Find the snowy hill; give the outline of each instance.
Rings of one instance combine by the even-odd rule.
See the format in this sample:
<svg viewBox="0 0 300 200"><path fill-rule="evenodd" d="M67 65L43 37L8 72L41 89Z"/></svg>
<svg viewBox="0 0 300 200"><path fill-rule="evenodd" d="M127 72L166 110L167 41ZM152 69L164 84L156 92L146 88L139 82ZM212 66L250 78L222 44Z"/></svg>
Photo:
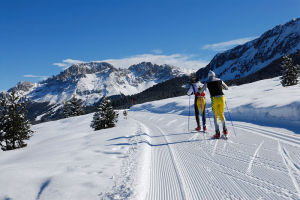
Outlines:
<svg viewBox="0 0 300 200"><path fill-rule="evenodd" d="M263 80L243 85L230 87L228 91L224 91L227 100L227 104L231 112L231 117L235 120L245 121L257 123L262 123L276 126L276 124L281 127L300 127L300 84L288 87L283 87L280 82L280 78L276 78ZM139 111L148 110L146 111L157 113L176 113L182 115L188 115L188 109L187 104L188 98L187 96L181 97L166 99L163 104L159 101L146 103L134 106L131 110ZM210 98L206 98L207 103L210 108ZM194 101L191 98L191 103ZM211 109L209 109L212 116ZM191 112L193 112L192 108Z"/></svg>
<svg viewBox="0 0 300 200"><path fill-rule="evenodd" d="M297 18L283 25L279 25L268 31L264 33L258 38L243 45L240 45L234 48L221 53L217 54L206 67L201 69L196 72L204 81L207 77L208 70L213 70L218 76L225 80L230 80L240 78L252 74L257 71L264 68L269 65L273 61L285 55L294 53L300 50L300 18Z"/></svg>
<svg viewBox="0 0 300 200"><path fill-rule="evenodd" d="M49 102L52 104L60 104L71 98L73 94L78 98L83 100L86 105L91 105L100 100L104 95L109 96L122 94L127 95L138 93L156 84L184 74L179 68L167 65L158 65L147 62L140 63L140 64L131 66L127 69L117 69L108 63L102 62L92 62L88 63L84 63L76 64L68 68L59 74L39 83L35 84L24 82L18 84L15 88L21 96L24 96L30 100L37 102Z"/></svg>
<svg viewBox="0 0 300 200"><path fill-rule="evenodd" d="M165 200L184 199L194 200L205 199L209 200L222 199L261 199L276 200L289 199L296 200L300 199L300 135L299 112L300 106L299 85L283 89L279 84L279 80L275 78L241 86L232 87L226 94L227 102L235 119L233 128L228 119L229 135L229 140L210 140L213 133L212 117L207 119L208 133L199 133L195 134L188 131L188 118L191 130L196 124L193 117L189 118L188 113L189 98L185 96L156 101L134 106L128 115L128 120L124 119L121 113L117 127L93 132L89 126L92 119L92 114L44 123L33 126L34 136L30 139L26 148L6 152L0 151L0 200L15 199L22 200L33 199L46 200L57 199L88 200L109 199L131 199L144 200L161 199ZM265 124L269 119L277 123L272 127ZM288 120L293 121L294 126L288 126ZM249 122L259 122L260 126ZM241 122L247 116L247 122Z"/></svg>

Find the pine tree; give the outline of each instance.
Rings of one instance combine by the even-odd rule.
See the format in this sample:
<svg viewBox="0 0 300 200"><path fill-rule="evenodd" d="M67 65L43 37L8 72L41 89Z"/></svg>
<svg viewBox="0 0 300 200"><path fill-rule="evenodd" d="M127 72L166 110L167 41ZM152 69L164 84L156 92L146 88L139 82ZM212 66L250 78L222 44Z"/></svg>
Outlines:
<svg viewBox="0 0 300 200"><path fill-rule="evenodd" d="M118 117L118 113L114 111L111 105L110 101L107 97L103 97L103 98L100 104L99 103L98 111L94 114L93 119L91 123L91 127L95 129L93 130L97 130L104 129L114 127Z"/></svg>
<svg viewBox="0 0 300 200"><path fill-rule="evenodd" d="M82 115L84 114L84 111L82 105L83 104L81 100L76 98L74 94L71 99L68 101L66 101L63 107L63 113L65 118Z"/></svg>
<svg viewBox="0 0 300 200"><path fill-rule="evenodd" d="M63 114L64 118L67 118L71 116L69 116L70 112L70 105L69 101L66 101L63 106Z"/></svg>
<svg viewBox="0 0 300 200"><path fill-rule="evenodd" d="M126 111L128 110L124 110L123 113L124 119L127 119L128 112Z"/></svg>
<svg viewBox="0 0 300 200"><path fill-rule="evenodd" d="M298 83L299 69L299 65L293 65L293 63L292 58L291 58L288 56L284 56L282 61L281 66L283 69L283 73L281 79L281 83L284 87L289 86L295 85Z"/></svg>
<svg viewBox="0 0 300 200"><path fill-rule="evenodd" d="M30 124L28 120L27 120L25 103L19 101L19 97L17 96L15 90L10 93L6 94L2 93L0 101L0 145L2 150L10 150L27 146L24 141L29 139L32 135L33 131L30 128Z"/></svg>

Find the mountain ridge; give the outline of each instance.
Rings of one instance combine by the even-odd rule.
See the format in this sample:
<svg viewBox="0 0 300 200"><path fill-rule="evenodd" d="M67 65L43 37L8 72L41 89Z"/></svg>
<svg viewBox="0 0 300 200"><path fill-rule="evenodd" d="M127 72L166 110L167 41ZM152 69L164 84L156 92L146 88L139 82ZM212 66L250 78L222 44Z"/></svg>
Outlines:
<svg viewBox="0 0 300 200"><path fill-rule="evenodd" d="M185 75L185 72L174 66L168 65L158 65L147 62L143 62L129 67L128 69L116 68L112 65L106 62L90 62L86 63L81 63L73 65L58 74L38 83L22 82L19 83L8 91L17 90L19 95L33 101L40 102L49 102L52 104L62 104L74 95L78 98L83 100L86 105L92 105L100 100L104 96L121 95L119 94L129 95L136 94L158 83L180 76Z"/></svg>
<svg viewBox="0 0 300 200"><path fill-rule="evenodd" d="M294 53L300 49L300 18L297 18L290 21L285 24L275 26L274 28L263 33L260 37L246 43L225 51L221 53L216 54L209 64L205 67L200 69L196 72L199 77L204 81L207 79L207 74L209 70L213 70L216 74L216 75L224 80L229 80L238 79L249 75L265 67L271 63L275 60L285 55Z"/></svg>

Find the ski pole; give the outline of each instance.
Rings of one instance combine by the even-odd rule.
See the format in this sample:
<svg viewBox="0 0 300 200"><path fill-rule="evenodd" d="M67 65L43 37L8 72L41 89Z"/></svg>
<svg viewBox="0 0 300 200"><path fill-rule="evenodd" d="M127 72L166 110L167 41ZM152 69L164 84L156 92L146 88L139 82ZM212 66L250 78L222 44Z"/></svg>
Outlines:
<svg viewBox="0 0 300 200"><path fill-rule="evenodd" d="M231 121L231 123L236 137L236 133L235 130L231 116L228 105L227 104L226 100L225 99L225 103L228 111L229 117Z"/></svg>
<svg viewBox="0 0 300 200"><path fill-rule="evenodd" d="M212 127L211 120L209 114L209 109L207 109L207 113L210 123L211 129Z"/></svg>
<svg viewBox="0 0 300 200"><path fill-rule="evenodd" d="M188 132L190 132L189 127L190 113L190 94L189 96L189 109L188 122Z"/></svg>

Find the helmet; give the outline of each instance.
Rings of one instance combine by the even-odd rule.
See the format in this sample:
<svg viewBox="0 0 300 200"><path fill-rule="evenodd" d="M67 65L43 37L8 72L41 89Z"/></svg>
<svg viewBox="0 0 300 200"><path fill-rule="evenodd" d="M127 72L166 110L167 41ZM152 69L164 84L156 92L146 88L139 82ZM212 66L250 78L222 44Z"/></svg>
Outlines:
<svg viewBox="0 0 300 200"><path fill-rule="evenodd" d="M216 76L214 72L210 70L208 74L208 78L214 78Z"/></svg>

